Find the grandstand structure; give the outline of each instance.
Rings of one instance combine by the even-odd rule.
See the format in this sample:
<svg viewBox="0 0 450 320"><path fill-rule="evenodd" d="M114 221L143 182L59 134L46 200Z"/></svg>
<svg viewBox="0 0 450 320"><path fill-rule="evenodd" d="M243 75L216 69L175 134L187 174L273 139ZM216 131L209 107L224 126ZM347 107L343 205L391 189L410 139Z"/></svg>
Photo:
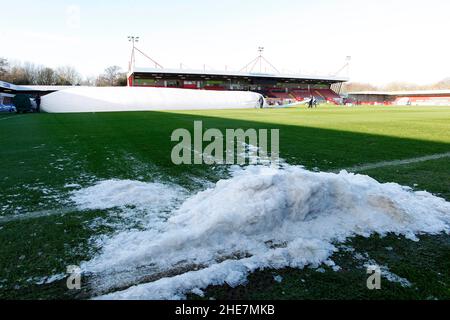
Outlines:
<svg viewBox="0 0 450 320"><path fill-rule="evenodd" d="M348 93L348 102L359 105L406 105L421 106L419 105L428 106L450 106L450 90L418 90L416 91L394 91L390 92L374 91L370 91L352 92Z"/></svg>
<svg viewBox="0 0 450 320"><path fill-rule="evenodd" d="M66 89L71 87L69 86L52 86L30 85L17 85L3 81L0 81L0 107L5 106L13 106L12 98L17 94L27 94L33 97L41 96L61 90Z"/></svg>
<svg viewBox="0 0 450 320"><path fill-rule="evenodd" d="M17 85L3 81L0 81L0 94L8 95L13 96L16 94L28 94L32 96L41 96L58 91L70 88L73 86L46 85Z"/></svg>
<svg viewBox="0 0 450 320"><path fill-rule="evenodd" d="M340 94L343 83L349 81L347 77L338 76L338 74L326 76L317 76L281 73L278 69L263 56L263 47L258 48L259 55L238 71L219 71L209 70L171 69L167 69L136 47L137 37L129 37L133 44L132 54L130 59L127 83L129 87L150 87L228 91L252 91L263 95L269 105L279 105L307 101L314 97L319 102L324 102L334 104L342 104L343 100ZM33 97L41 96L73 87L69 86L48 86L16 85L0 81L0 96L2 104L11 104L12 97L17 94L27 94ZM136 52L141 54L153 64L153 68L136 67ZM269 67L263 69L263 64ZM348 67L348 61L344 67Z"/></svg>
<svg viewBox="0 0 450 320"><path fill-rule="evenodd" d="M262 54L264 48L260 47L258 57L254 59L239 71L224 71L202 70L176 69L166 69L152 59L145 55L154 64L154 68L144 68L135 66L134 52L129 65L128 80L128 86L139 87L161 87L208 90L233 90L258 92L264 96L269 104L278 104L293 103L297 101L309 100L314 97L321 102L340 104L342 100L340 94L342 85L349 78L338 76L311 76L295 74L284 74L278 71ZM262 68L263 64L268 65L270 72ZM134 45L132 50L138 50Z"/></svg>
<svg viewBox="0 0 450 320"><path fill-rule="evenodd" d="M301 101L310 99L313 95L316 99L338 104L341 98L339 94L342 83L348 80L346 78L332 77L317 77L296 75L255 73L219 71L192 70L149 68L133 68L128 75L128 85L136 87L161 87L210 90L228 90L251 91L257 92L263 94L269 101Z"/></svg>

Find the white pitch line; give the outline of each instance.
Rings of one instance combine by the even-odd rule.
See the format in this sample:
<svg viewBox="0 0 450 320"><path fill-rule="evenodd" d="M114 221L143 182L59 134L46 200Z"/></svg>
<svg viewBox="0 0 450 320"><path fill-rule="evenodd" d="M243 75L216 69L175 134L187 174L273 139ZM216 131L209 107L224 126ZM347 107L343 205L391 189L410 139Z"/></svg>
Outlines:
<svg viewBox="0 0 450 320"><path fill-rule="evenodd" d="M49 210L46 210L31 212L20 214L13 215L0 217L0 224L2 224L14 221L26 220L57 215L62 215L68 213L79 211L79 209L75 207L69 207L65 208Z"/></svg>
<svg viewBox="0 0 450 320"><path fill-rule="evenodd" d="M14 118L22 117L25 115L15 115L17 116L12 116L8 117L0 118L0 121Z"/></svg>
<svg viewBox="0 0 450 320"><path fill-rule="evenodd" d="M431 160L435 160L450 157L450 152L445 153L436 154L420 157L405 159L402 160L384 161L376 163L371 163L359 165L344 169L350 172L358 172L373 169L381 168L390 166L394 166L410 164L423 162ZM339 172L337 170L333 172Z"/></svg>

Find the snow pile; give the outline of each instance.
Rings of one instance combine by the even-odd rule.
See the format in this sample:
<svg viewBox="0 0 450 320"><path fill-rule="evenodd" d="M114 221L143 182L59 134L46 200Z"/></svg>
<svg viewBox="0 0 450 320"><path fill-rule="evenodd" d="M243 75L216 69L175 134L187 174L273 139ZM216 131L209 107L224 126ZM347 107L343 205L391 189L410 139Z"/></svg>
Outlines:
<svg viewBox="0 0 450 320"><path fill-rule="evenodd" d="M104 112L113 111L140 111L163 110L202 109L252 108L258 108L265 105L265 101L262 95L253 92L235 91L216 91L164 88L115 87L76 87L63 90L42 97L42 111L52 113Z"/></svg>
<svg viewBox="0 0 450 320"><path fill-rule="evenodd" d="M355 235L369 236L374 233L384 234L391 232L416 240L416 234L450 232L450 203L426 192L414 192L395 183L381 184L367 176L351 174L343 171L338 174L308 171L300 167L285 165L282 169L259 166L251 166L233 172L233 177L218 182L215 187L196 194L185 201L158 230L132 231L123 232L106 241L100 255L82 265L84 272L97 276L95 285L99 293L129 286L138 282L148 282L128 289L100 297L108 299L181 299L186 293L212 285L227 283L232 286L242 284L250 272L262 268L303 267L307 265L317 266L327 260L337 248L333 245ZM91 197L108 201L101 193L96 195L91 189ZM149 203L165 196L159 193Z"/></svg>

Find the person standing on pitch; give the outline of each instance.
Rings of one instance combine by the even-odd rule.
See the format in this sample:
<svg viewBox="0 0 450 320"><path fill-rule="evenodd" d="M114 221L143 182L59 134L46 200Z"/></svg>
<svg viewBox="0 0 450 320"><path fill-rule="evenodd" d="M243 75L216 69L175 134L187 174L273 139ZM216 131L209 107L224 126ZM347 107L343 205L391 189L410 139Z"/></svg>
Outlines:
<svg viewBox="0 0 450 320"><path fill-rule="evenodd" d="M42 98L38 95L35 100L36 104L36 112L40 112L41 99Z"/></svg>

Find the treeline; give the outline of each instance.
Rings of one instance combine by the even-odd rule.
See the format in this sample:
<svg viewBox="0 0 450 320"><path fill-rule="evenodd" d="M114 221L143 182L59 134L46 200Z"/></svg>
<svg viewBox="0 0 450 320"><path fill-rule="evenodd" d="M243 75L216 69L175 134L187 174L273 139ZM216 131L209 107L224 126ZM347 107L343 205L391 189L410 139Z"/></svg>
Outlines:
<svg viewBox="0 0 450 320"><path fill-rule="evenodd" d="M436 83L427 85L419 85L411 83L401 82L393 82L388 84L384 86L377 86L367 83L361 83L351 82L343 84L343 92L348 93L348 92L369 91L403 91L426 90L450 90L450 78L447 78Z"/></svg>
<svg viewBox="0 0 450 320"><path fill-rule="evenodd" d="M127 75L117 66L112 66L105 69L103 73L95 77L87 78L83 78L79 72L74 68L70 66L62 66L55 69L48 67L31 63L12 63L5 59L0 57L0 80L18 85L72 85L95 86L127 86Z"/></svg>

